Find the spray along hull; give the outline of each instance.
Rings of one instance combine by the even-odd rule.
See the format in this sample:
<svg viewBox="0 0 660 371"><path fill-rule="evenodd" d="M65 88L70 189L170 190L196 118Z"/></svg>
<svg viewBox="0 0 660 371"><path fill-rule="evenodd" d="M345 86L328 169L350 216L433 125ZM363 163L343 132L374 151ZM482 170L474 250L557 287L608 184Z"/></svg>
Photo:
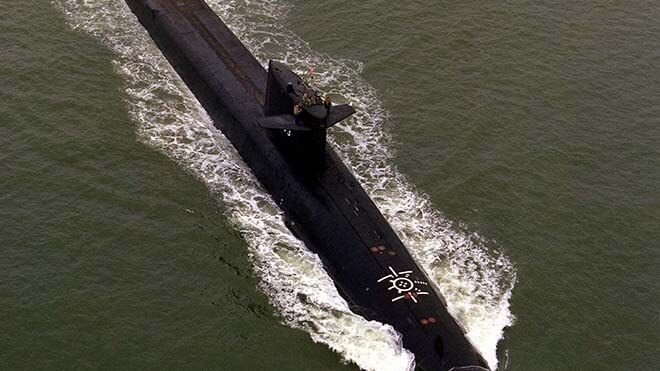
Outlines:
<svg viewBox="0 0 660 371"><path fill-rule="evenodd" d="M233 144L259 181L283 210L289 229L311 249L319 255L339 291L354 311L368 319L390 324L401 334L404 346L415 354L416 364L426 370L487 370L485 361L466 338L463 329L449 313L443 300L369 197L332 149L324 144L324 150L314 157L312 166L305 153L288 149L292 139L282 130L266 129L258 124L264 117L264 106L268 76L266 71L203 0L125 0L165 56L205 109L215 124Z"/></svg>

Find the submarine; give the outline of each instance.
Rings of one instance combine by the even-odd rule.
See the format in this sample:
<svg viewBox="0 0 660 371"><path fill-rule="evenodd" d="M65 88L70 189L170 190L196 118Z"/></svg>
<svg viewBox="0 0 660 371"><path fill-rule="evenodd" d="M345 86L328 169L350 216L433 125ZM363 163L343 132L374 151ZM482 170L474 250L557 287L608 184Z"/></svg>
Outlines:
<svg viewBox="0 0 660 371"><path fill-rule="evenodd" d="M282 63L270 60L267 71L203 0L126 0L127 4L171 65L211 117L215 126L229 139L260 183L280 207L288 228L319 256L339 292L354 312L368 319L388 324L401 334L404 347L414 353L416 366L427 371L488 371L487 363L466 337L464 329L451 315L443 298L414 259L368 195L326 140L327 130L356 111L348 104L336 104L316 91L310 83Z"/></svg>

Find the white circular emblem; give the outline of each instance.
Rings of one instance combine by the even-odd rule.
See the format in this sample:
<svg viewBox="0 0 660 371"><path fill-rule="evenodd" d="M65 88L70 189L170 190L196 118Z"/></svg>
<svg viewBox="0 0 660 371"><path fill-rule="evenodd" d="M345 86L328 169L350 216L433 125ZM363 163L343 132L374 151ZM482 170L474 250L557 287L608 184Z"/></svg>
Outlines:
<svg viewBox="0 0 660 371"><path fill-rule="evenodd" d="M394 302L403 299L409 299L416 303L418 295L429 295L428 291L423 291L414 285L416 284L422 286L428 286L428 283L415 279L414 281L409 277L414 272L410 270L397 272L391 266L387 268L392 273L378 279L378 283L388 280L391 285L387 290L396 290L398 295L390 301Z"/></svg>
<svg viewBox="0 0 660 371"><path fill-rule="evenodd" d="M391 283L396 290L400 293L406 292L411 290L414 286L413 281L408 278L403 277L399 277L391 281Z"/></svg>

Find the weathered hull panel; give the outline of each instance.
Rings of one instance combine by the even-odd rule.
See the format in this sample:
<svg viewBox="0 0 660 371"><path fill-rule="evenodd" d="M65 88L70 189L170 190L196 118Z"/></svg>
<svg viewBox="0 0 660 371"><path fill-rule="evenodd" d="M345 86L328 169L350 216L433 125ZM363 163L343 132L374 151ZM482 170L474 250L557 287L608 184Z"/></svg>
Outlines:
<svg viewBox="0 0 660 371"><path fill-rule="evenodd" d="M403 335L404 346L415 354L417 365L427 370L447 370L462 366L486 367L484 360L467 340L461 328L448 312L443 301L375 205L334 151L328 147L315 166L297 159L304 154L283 150L278 131L261 128L258 123L264 116L264 100L267 82L267 72L209 7L202 0L125 0L173 67L207 111L216 126L227 136L263 186L283 210L290 229L319 255L342 295L356 312L367 318L390 324Z"/></svg>

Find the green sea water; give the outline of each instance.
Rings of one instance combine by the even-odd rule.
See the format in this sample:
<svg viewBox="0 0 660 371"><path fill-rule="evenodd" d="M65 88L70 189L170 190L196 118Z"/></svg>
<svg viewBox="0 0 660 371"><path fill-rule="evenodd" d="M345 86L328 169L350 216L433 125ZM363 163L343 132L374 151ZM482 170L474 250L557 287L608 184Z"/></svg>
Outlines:
<svg viewBox="0 0 660 371"><path fill-rule="evenodd" d="M569 1L450 2L436 1L388 2L369 0L358 2L267 1L263 4L280 3L288 10L280 25L321 57L308 56L310 64L322 57L352 65L369 87L369 107L377 106L392 155L385 160L461 232L480 235L480 248L492 255L504 256L512 268L493 280L481 277L477 281L507 286L497 298L513 320L496 347L500 370L654 370L660 368L660 68L660 6L653 2ZM112 27L88 31L113 15L100 15L105 6L91 7L84 26L71 15L82 2L4 1L0 1L0 366L2 370L71 369L329 370L362 368L391 369L371 359L358 361L345 350L369 348L349 335L343 343L323 337L327 327L348 335L354 323L335 310L322 310L294 328L285 308L274 297L246 222L236 216L234 202L169 150L175 144L156 140L135 114L156 100L137 100L127 72L134 63L106 42ZM257 53L277 55L278 45L262 43ZM226 1L234 15L254 9ZM162 111L163 122L175 121L176 111ZM239 35L260 34L250 23ZM197 148L194 138L183 135L187 145ZM336 145L351 141L339 132ZM489 310L492 299L475 302ZM157 92L158 100L177 99ZM368 178L368 165L358 175ZM474 296L498 290L474 291Z"/></svg>

